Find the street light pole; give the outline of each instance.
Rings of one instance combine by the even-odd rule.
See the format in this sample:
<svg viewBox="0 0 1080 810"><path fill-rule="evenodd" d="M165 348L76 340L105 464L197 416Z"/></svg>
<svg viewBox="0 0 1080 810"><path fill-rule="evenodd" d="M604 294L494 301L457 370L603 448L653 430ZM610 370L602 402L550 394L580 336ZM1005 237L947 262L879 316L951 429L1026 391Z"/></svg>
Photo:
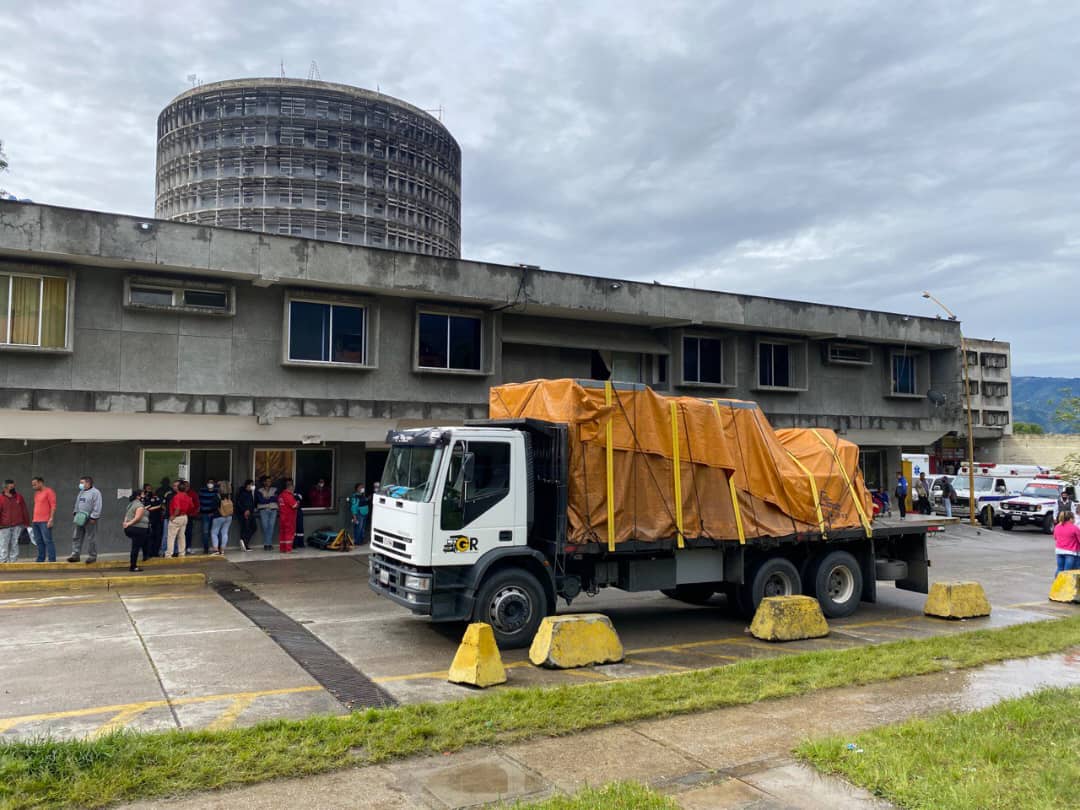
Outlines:
<svg viewBox="0 0 1080 810"><path fill-rule="evenodd" d="M973 425L970 384L966 343L961 330L960 347L962 359L963 379L965 394L967 429L967 450L969 474L969 521L972 526L976 526L975 503ZM923 291L922 296L934 302L945 311L950 320L957 321L957 316L939 300L928 291Z"/></svg>

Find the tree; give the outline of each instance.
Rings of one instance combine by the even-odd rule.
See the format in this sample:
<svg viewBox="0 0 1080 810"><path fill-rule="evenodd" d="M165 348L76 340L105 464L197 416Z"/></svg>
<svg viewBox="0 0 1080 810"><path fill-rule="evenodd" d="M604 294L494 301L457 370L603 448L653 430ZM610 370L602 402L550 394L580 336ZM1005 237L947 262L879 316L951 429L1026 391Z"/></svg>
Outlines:
<svg viewBox="0 0 1080 810"><path fill-rule="evenodd" d="M1019 421L1021 422L1014 422L1013 429L1014 434L1041 435L1045 433L1044 428L1040 425L1035 423Z"/></svg>
<svg viewBox="0 0 1080 810"><path fill-rule="evenodd" d="M1063 433L1075 433L1080 426L1080 396L1074 395L1071 389L1061 389L1061 399L1057 402L1053 418L1054 422L1063 426Z"/></svg>
<svg viewBox="0 0 1080 810"><path fill-rule="evenodd" d="M1056 475L1064 479L1076 483L1080 482L1080 453L1072 453L1067 456L1062 463L1055 468Z"/></svg>

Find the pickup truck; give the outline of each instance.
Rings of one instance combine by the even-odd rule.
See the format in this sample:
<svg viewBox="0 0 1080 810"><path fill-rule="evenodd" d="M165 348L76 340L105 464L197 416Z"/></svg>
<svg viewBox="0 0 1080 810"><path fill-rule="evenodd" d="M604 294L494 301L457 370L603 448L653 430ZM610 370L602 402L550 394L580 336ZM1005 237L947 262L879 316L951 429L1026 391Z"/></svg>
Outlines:
<svg viewBox="0 0 1080 810"><path fill-rule="evenodd" d="M500 647L528 646L543 616L554 614L558 605L612 586L629 592L656 591L690 604L701 604L721 592L747 617L765 596L806 593L816 597L827 617L849 616L861 602L876 602L876 581L893 580L899 588L925 593L928 587L927 520L870 525L870 499L858 471L858 449L825 431L772 431L754 403L664 398L638 385L605 386L608 402L585 414L544 409L545 403L563 403L572 395L596 404L599 382L556 381L577 387L518 396L530 407L496 407L496 401L513 401L508 385L492 391L494 418L458 426L391 431L382 491L374 497L369 586L379 594L433 621L473 621L490 623ZM535 418L537 413L565 416L560 420ZM791 517L779 504L805 517Z"/></svg>
<svg viewBox="0 0 1080 810"><path fill-rule="evenodd" d="M1019 492L1010 493L1005 479L990 476L976 475L974 480L975 486L975 513L982 524L987 527L992 527L998 520L1002 502ZM951 513L955 517L969 517L971 498L968 489L970 480L965 476L951 476L951 481L956 493ZM932 497L935 514L945 515L939 478L934 484Z"/></svg>

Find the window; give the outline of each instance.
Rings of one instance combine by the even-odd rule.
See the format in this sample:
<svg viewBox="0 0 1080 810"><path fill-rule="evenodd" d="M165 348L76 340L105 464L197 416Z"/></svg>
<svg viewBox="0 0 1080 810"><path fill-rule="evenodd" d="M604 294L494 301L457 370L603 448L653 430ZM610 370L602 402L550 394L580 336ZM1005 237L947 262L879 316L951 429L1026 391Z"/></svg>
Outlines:
<svg viewBox="0 0 1080 810"><path fill-rule="evenodd" d="M758 348L759 358L758 385L764 387L792 387L791 360L790 345L781 343L760 342Z"/></svg>
<svg viewBox="0 0 1080 810"><path fill-rule="evenodd" d="M45 348L65 348L67 344L68 284L67 278L9 273L0 275L0 345L19 346L31 346Z"/></svg>
<svg viewBox="0 0 1080 810"><path fill-rule="evenodd" d="M720 385L724 384L723 363L723 341L719 339L687 336L683 338L683 382Z"/></svg>
<svg viewBox="0 0 1080 810"><path fill-rule="evenodd" d="M233 300L233 289L229 286L209 284L197 286L188 282L174 282L129 278L126 282L126 306L132 308L167 309L176 309L205 314L221 314L230 315L234 313Z"/></svg>
<svg viewBox="0 0 1080 810"><path fill-rule="evenodd" d="M314 163L314 174L315 178L320 179L326 177L327 173L327 167L328 165L326 160L316 160Z"/></svg>
<svg viewBox="0 0 1080 810"><path fill-rule="evenodd" d="M352 121L352 110L351 105L344 104L340 106L339 114L341 120L346 121Z"/></svg>
<svg viewBox="0 0 1080 810"><path fill-rule="evenodd" d="M871 347L862 344L840 343L828 343L826 358L828 363L833 364L860 365L870 365L872 361Z"/></svg>
<svg viewBox="0 0 1080 810"><path fill-rule="evenodd" d="M989 368L1008 368L1008 356L1000 353L988 353L984 352L981 357L982 366Z"/></svg>
<svg viewBox="0 0 1080 810"><path fill-rule="evenodd" d="M965 352L967 365L970 367L978 366L979 363L978 358L978 352L969 350Z"/></svg>
<svg viewBox="0 0 1080 810"><path fill-rule="evenodd" d="M895 395L913 396L917 394L916 355L904 353L894 353L892 356L891 393Z"/></svg>
<svg viewBox="0 0 1080 810"><path fill-rule="evenodd" d="M231 451L227 449L180 449L170 447L166 449L143 448L141 454L140 483L148 483L156 490L169 487L172 481L178 479L189 480L195 489L201 488L210 477L219 482L228 482L232 481L231 460Z"/></svg>
<svg viewBox="0 0 1080 810"><path fill-rule="evenodd" d="M327 192L323 191L315 191L315 205L318 207L323 208L327 207L328 198L327 196Z"/></svg>
<svg viewBox="0 0 1080 810"><path fill-rule="evenodd" d="M304 129L301 127L282 127L280 131L279 144L284 145L304 146Z"/></svg>
<svg viewBox="0 0 1080 810"><path fill-rule="evenodd" d="M345 242L350 239L350 230L344 227L340 229L339 236L339 241Z"/></svg>
<svg viewBox="0 0 1080 810"><path fill-rule="evenodd" d="M301 300L289 300L288 355L289 361L365 365L367 353L366 338L366 307Z"/></svg>
<svg viewBox="0 0 1080 810"><path fill-rule="evenodd" d="M257 483L265 476L269 476L279 491L285 478L294 479L295 493L301 497L301 506L306 510L334 510L337 504L334 486L335 456L334 450L329 448L258 448L253 451L253 478ZM317 486L321 479L326 485L321 489Z"/></svg>
<svg viewBox="0 0 1080 810"><path fill-rule="evenodd" d="M281 106L280 110L282 115L301 116L305 115L305 99L297 97L291 97L283 96L281 100Z"/></svg>
<svg viewBox="0 0 1080 810"><path fill-rule="evenodd" d="M280 223L277 229L277 233L280 235L291 235L300 236L302 233L302 228L300 224Z"/></svg>
<svg viewBox="0 0 1080 810"><path fill-rule="evenodd" d="M317 130L315 132L315 143L316 147L327 147L328 143L328 134L326 130Z"/></svg>
<svg viewBox="0 0 1080 810"><path fill-rule="evenodd" d="M984 396L991 397L1004 397L1008 396L1008 383L1002 382L982 382L982 392Z"/></svg>
<svg viewBox="0 0 1080 810"><path fill-rule="evenodd" d="M343 163L340 168L340 178L343 182L347 181L351 181L352 177L352 170L351 165L347 163Z"/></svg>
<svg viewBox="0 0 1080 810"><path fill-rule="evenodd" d="M329 103L327 100L317 99L315 103L316 107L315 112L316 118L324 119L328 117Z"/></svg>
<svg viewBox="0 0 1080 810"><path fill-rule="evenodd" d="M303 192L298 190L296 191L292 191L287 189L279 192L279 202L282 203L298 205L303 203Z"/></svg>
<svg viewBox="0 0 1080 810"><path fill-rule="evenodd" d="M314 233L316 238L320 238L325 237L327 233L327 229L326 225L322 224L316 224L314 228Z"/></svg>
<svg viewBox="0 0 1080 810"><path fill-rule="evenodd" d="M509 443L483 441L459 442L454 444L447 470L447 477L441 507L440 527L444 530L455 530L464 528L504 499L510 492L510 471L511 451ZM466 481L466 461L470 462L471 474Z"/></svg>
<svg viewBox="0 0 1080 810"><path fill-rule="evenodd" d="M419 368L455 370L480 371L482 358L482 321L477 317L429 313L420 313L418 317L418 364Z"/></svg>
<svg viewBox="0 0 1080 810"><path fill-rule="evenodd" d="M982 413L982 424L986 426L1003 427L1009 425L1009 413L1006 411L992 411L984 410Z"/></svg>
<svg viewBox="0 0 1080 810"><path fill-rule="evenodd" d="M286 176L294 176L303 171L303 158L280 158L279 164L279 168L282 174Z"/></svg>
<svg viewBox="0 0 1080 810"><path fill-rule="evenodd" d="M340 210L346 211L351 209L351 198L344 196L340 200Z"/></svg>

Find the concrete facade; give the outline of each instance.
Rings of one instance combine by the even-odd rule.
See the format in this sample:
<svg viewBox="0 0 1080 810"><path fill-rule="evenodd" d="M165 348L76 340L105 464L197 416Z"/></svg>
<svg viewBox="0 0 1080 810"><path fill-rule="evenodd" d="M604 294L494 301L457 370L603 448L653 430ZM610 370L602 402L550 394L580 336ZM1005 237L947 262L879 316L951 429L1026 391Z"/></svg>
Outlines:
<svg viewBox="0 0 1080 810"><path fill-rule="evenodd" d="M201 85L178 96L159 114L155 211L159 217L193 223L395 249L456 258L460 253L461 150L447 129L432 115L406 102L368 90L321 81L267 78L224 81Z"/></svg>
<svg viewBox="0 0 1080 810"><path fill-rule="evenodd" d="M1005 341L965 338L969 379L971 387L971 403L974 426L978 428L977 438L995 438L1012 435L1011 344Z"/></svg>
<svg viewBox="0 0 1080 810"><path fill-rule="evenodd" d="M490 385L546 377L608 378L652 384L658 390L683 395L757 400L776 426L831 427L865 448L868 480L896 469L901 449L923 451L944 434L961 429L958 415L930 403L925 391L955 386L959 373L959 324L950 321L481 263L48 206L0 203L0 273L68 279L68 327L62 347L0 344L0 476L10 471L25 491L31 474L44 474L66 500L81 473L97 475L117 527L110 542L120 546L118 491L140 483L147 452L171 448L197 456L207 449L229 449L233 482L252 476L256 450L329 450L336 507L311 514L312 526L343 521L342 501L356 481L378 479L382 444L388 429L484 417ZM341 346L331 326L324 360L299 357L293 336L306 328L295 303L354 315L358 321ZM137 299L138 284L174 290L170 303ZM217 292L227 306L186 305L191 290ZM431 325L445 329L446 344L432 343ZM464 324L468 331L463 344L450 333ZM454 359L450 345L466 345L466 354Z"/></svg>

